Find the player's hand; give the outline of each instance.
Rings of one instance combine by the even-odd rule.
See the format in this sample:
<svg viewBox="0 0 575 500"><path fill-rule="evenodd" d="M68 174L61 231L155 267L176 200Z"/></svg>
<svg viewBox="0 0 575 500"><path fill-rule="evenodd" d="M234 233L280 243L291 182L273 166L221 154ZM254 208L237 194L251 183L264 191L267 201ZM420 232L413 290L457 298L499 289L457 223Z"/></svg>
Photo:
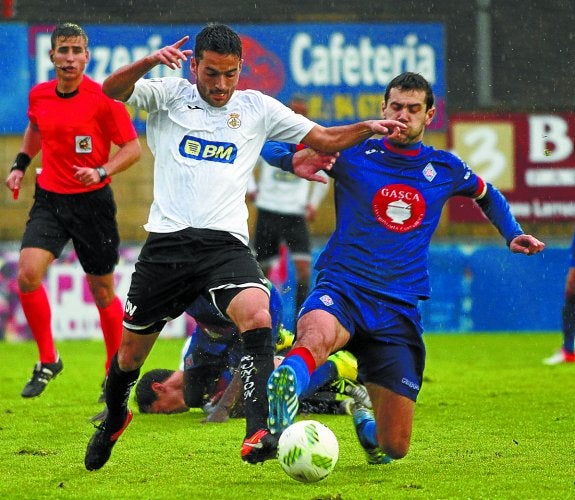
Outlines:
<svg viewBox="0 0 575 500"><path fill-rule="evenodd" d="M540 252L545 248L545 244L536 238L530 235L523 234L516 237L511 241L509 247L512 253L521 253L527 255L532 255L536 254Z"/></svg>
<svg viewBox="0 0 575 500"><path fill-rule="evenodd" d="M189 57L193 54L193 50L189 49L181 50L179 49L189 40L189 36L185 36L172 45L165 46L154 53L153 57L160 63L165 65L174 70L174 69L181 68L181 61L187 61Z"/></svg>
<svg viewBox="0 0 575 500"><path fill-rule="evenodd" d="M375 134L378 134L389 137L391 139L396 139L400 137L401 131L406 129L407 125L403 123L396 120L373 120L369 122L371 131Z"/></svg>
<svg viewBox="0 0 575 500"><path fill-rule="evenodd" d="M325 177L316 173L322 170L330 171L340 153L324 153L316 151L310 148L304 148L294 154L292 158L292 163L295 175L308 180L320 182L325 184L328 182Z"/></svg>
<svg viewBox="0 0 575 500"><path fill-rule="evenodd" d="M80 182L85 186L90 186L101 182L100 175L95 168L89 167L80 167L75 165L73 166L74 172L74 178Z"/></svg>

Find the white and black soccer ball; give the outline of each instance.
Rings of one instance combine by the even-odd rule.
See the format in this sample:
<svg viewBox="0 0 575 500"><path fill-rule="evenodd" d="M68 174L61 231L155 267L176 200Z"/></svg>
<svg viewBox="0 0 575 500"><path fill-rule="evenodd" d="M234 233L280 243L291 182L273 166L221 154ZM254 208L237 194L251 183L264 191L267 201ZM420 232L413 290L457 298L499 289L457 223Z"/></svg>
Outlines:
<svg viewBox="0 0 575 500"><path fill-rule="evenodd" d="M329 475L336 465L339 454L339 447L337 439L333 432L325 425L314 420L303 420L294 423L281 434L278 444L278 461L285 472L292 478L301 482L310 483L320 481Z"/></svg>

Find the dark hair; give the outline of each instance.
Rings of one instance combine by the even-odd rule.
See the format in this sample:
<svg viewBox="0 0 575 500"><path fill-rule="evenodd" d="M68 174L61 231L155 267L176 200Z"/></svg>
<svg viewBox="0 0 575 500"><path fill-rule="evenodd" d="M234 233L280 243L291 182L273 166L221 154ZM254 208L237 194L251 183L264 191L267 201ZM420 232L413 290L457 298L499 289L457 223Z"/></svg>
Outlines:
<svg viewBox="0 0 575 500"><path fill-rule="evenodd" d="M404 72L391 80L386 88L385 97L385 102L388 102L391 89L396 88L403 90L424 90L426 94L426 106L427 110L432 108L434 104L434 95L430 84L423 76L417 73L409 72Z"/></svg>
<svg viewBox="0 0 575 500"><path fill-rule="evenodd" d="M51 38L51 48L55 50L56 43L58 38L66 38L79 37L83 38L87 48L88 44L88 37L86 33L83 28L76 24L67 22L66 23L62 23L56 26L52 33Z"/></svg>
<svg viewBox="0 0 575 500"><path fill-rule="evenodd" d="M135 391L135 400L141 413L151 413L151 406L157 399L157 395L153 390L151 385L155 382L163 382L171 376L174 372L174 370L162 369L153 369L143 374L136 386Z"/></svg>
<svg viewBox="0 0 575 500"><path fill-rule="evenodd" d="M232 54L242 58L242 44L239 35L228 26L220 23L209 23L196 37L194 52L194 56L196 60L202 59L204 50L212 51L223 55Z"/></svg>

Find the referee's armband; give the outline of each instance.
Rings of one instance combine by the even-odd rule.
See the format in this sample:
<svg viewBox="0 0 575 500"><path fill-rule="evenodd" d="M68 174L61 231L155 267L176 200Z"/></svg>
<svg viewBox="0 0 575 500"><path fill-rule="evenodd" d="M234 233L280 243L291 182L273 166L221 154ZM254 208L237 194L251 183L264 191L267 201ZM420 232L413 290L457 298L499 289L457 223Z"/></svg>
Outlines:
<svg viewBox="0 0 575 500"><path fill-rule="evenodd" d="M10 173L15 170L18 170L24 173L31 162L30 156L25 153L21 152L17 154L17 155L15 160L10 169Z"/></svg>

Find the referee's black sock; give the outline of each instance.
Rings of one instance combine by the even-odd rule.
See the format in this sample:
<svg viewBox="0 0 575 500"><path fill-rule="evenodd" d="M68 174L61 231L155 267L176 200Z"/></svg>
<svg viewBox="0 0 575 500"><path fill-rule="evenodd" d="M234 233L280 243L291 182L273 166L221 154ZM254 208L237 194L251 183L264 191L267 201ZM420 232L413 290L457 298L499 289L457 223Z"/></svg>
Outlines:
<svg viewBox="0 0 575 500"><path fill-rule="evenodd" d="M129 372L122 371L119 366L116 353L111 361L105 386L106 403L108 408L108 415L106 419L107 424L113 429L117 428L121 428L124 423L127 413L129 396L132 388L135 384L139 376L140 372L139 368Z"/></svg>
<svg viewBox="0 0 575 500"><path fill-rule="evenodd" d="M259 328L247 331L242 334L243 350L240 366L240 374L242 383L246 421L246 437L250 436L260 429L267 427L268 408L267 389L267 381L274 367L274 348L271 328Z"/></svg>

